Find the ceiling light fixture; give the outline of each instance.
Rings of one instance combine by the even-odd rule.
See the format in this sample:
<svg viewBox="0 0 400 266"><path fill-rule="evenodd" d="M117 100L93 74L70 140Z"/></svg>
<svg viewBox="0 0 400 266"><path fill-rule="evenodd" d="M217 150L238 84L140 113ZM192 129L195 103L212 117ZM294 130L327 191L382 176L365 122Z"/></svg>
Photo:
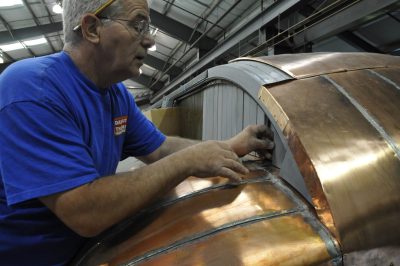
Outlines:
<svg viewBox="0 0 400 266"><path fill-rule="evenodd" d="M155 26L150 25L150 34L154 39L158 31L158 28L154 27Z"/></svg>
<svg viewBox="0 0 400 266"><path fill-rule="evenodd" d="M17 43L13 43L2 45L0 45L0 49L5 52L17 50L24 49L25 47L19 42L15 42Z"/></svg>
<svg viewBox="0 0 400 266"><path fill-rule="evenodd" d="M9 0L5 1L4 0L0 1L0 7L9 7L18 6L22 6L23 4L22 0Z"/></svg>
<svg viewBox="0 0 400 266"><path fill-rule="evenodd" d="M28 40L24 41L23 41L26 46L33 46L47 43L47 41L44 37L40 37L42 38Z"/></svg>
<svg viewBox="0 0 400 266"><path fill-rule="evenodd" d="M140 67L139 72L141 75L143 72L143 71Z"/></svg>
<svg viewBox="0 0 400 266"><path fill-rule="evenodd" d="M62 14L63 10L63 9L60 4L56 3L52 8L52 11L57 14Z"/></svg>
<svg viewBox="0 0 400 266"><path fill-rule="evenodd" d="M2 58L0 55L0 64L3 64L4 62L3 56Z"/></svg>
<svg viewBox="0 0 400 266"><path fill-rule="evenodd" d="M153 45L153 46L149 48L149 51L156 51L157 49L156 44Z"/></svg>

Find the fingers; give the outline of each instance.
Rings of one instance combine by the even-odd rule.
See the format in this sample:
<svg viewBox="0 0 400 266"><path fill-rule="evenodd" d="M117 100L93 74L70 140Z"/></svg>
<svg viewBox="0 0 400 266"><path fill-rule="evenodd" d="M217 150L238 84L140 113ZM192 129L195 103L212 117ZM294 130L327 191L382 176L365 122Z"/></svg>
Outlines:
<svg viewBox="0 0 400 266"><path fill-rule="evenodd" d="M273 140L273 133L271 129L265 125L255 125L254 127L255 135L259 138L266 138L272 140Z"/></svg>
<svg viewBox="0 0 400 266"><path fill-rule="evenodd" d="M236 182L240 182L242 181L242 177L237 173L230 169L225 167L222 167L220 171L220 176L222 176L230 179L231 181Z"/></svg>
<svg viewBox="0 0 400 266"><path fill-rule="evenodd" d="M227 160L226 161L225 168L228 168L238 173L245 175L249 173L249 170L240 162L229 159Z"/></svg>
<svg viewBox="0 0 400 266"><path fill-rule="evenodd" d="M243 165L238 156L231 148L227 143L218 141L207 141L196 145L191 147L190 152L186 155L196 157L189 161L194 161L198 162L194 165L191 165L191 170L193 175L200 177L221 176L227 177L232 180L239 181L241 180L241 175L245 175L249 172L247 168Z"/></svg>
<svg viewBox="0 0 400 266"><path fill-rule="evenodd" d="M239 158L235 153L231 151L227 151L225 154L225 158L222 164L221 169L228 169L235 173L235 176L240 176L239 174L245 175L249 173L249 171L242 163Z"/></svg>
<svg viewBox="0 0 400 266"><path fill-rule="evenodd" d="M258 150L256 151L257 157L270 160L272 159L272 153L269 152L265 150Z"/></svg>
<svg viewBox="0 0 400 266"><path fill-rule="evenodd" d="M248 150L251 151L256 151L256 152L259 156L260 157L267 159L271 159L272 157L272 150L274 149L275 145L273 139L273 134L272 130L265 125L253 125L246 128L246 129L249 134L248 145Z"/></svg>
<svg viewBox="0 0 400 266"><path fill-rule="evenodd" d="M271 150L273 149L275 145L273 141L266 139L256 139L252 140L252 145L255 151L256 150L263 150L261 149Z"/></svg>

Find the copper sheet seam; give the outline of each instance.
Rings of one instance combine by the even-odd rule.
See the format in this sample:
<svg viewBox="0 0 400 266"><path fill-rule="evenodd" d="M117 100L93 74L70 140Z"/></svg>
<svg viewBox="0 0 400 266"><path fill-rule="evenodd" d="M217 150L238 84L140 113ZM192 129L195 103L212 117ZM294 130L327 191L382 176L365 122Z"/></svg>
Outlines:
<svg viewBox="0 0 400 266"><path fill-rule="evenodd" d="M301 212L300 213L306 221L321 238L324 241L329 254L333 259L332 263L336 266L343 265L343 259L339 244L332 236L328 229L322 224L320 220L316 218L316 216L311 213L309 208L306 203L299 198L281 179L273 176L271 182L273 182L275 186L285 194L288 198L292 200Z"/></svg>
<svg viewBox="0 0 400 266"><path fill-rule="evenodd" d="M334 81L329 77L325 75L321 76L327 80L343 94L365 118L380 134L383 137L394 152L397 158L400 159L400 147L397 146L397 144L393 138L389 136L389 135L379 124L371 114L369 114L367 110L361 105L352 97L348 94L346 90Z"/></svg>
<svg viewBox="0 0 400 266"><path fill-rule="evenodd" d="M168 200L157 205L153 207L151 207L143 211L143 213L148 213L153 212L159 209L172 205L181 201L195 197L203 194L217 190L229 189L232 188L243 185L259 183L263 183L269 181L271 181L272 174L269 173L266 175L250 179L243 179L243 180L239 182L222 184L218 185L214 185L197 191L192 192L188 194L174 199Z"/></svg>
<svg viewBox="0 0 400 266"><path fill-rule="evenodd" d="M332 260L332 265L335 266L342 266L343 264L343 254L341 250L338 242L332 236L328 229L312 214L311 214L309 210L308 210L302 213L301 213L301 214L306 222L310 225L313 230L319 235L324 242L329 255L331 256Z"/></svg>
<svg viewBox="0 0 400 266"><path fill-rule="evenodd" d="M136 265L153 257L163 254L191 243L199 241L225 231L228 231L235 228L251 224L284 216L301 213L302 208L297 208L286 210L270 212L265 214L259 215L244 219L225 224L221 226L215 228L211 230L205 231L201 233L192 235L192 236L175 242L167 246L156 249L146 253L123 265L128 266Z"/></svg>
<svg viewBox="0 0 400 266"><path fill-rule="evenodd" d="M400 90L400 86L396 83L390 79L370 69L368 69L366 70L373 74L377 76L388 83L395 87L396 89Z"/></svg>

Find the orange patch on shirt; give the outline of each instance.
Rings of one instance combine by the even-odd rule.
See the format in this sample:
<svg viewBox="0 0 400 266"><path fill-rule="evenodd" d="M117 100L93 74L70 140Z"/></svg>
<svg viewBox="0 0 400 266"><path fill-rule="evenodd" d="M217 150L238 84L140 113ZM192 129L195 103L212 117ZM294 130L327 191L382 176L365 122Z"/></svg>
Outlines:
<svg viewBox="0 0 400 266"><path fill-rule="evenodd" d="M118 136L126 132L126 131L128 116L120 116L122 117L118 117L114 118L114 135L117 136Z"/></svg>

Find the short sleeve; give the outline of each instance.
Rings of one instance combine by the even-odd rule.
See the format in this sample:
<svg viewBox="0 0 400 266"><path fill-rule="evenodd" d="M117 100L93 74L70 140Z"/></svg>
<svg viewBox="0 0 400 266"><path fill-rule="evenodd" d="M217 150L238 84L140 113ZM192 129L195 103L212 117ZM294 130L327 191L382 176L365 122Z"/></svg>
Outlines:
<svg viewBox="0 0 400 266"><path fill-rule="evenodd" d="M166 137L165 135L161 133L155 125L145 117L141 111L137 106L134 100L133 96L130 95L130 106L129 117L122 158L123 159L130 156L143 156L147 155L151 153L161 146L161 144L165 141Z"/></svg>
<svg viewBox="0 0 400 266"><path fill-rule="evenodd" d="M38 197L49 195L77 187L93 180L99 176L94 166L89 149L84 142L80 131L72 117L52 103L26 101L13 103L4 107L0 112L0 167L8 205L14 204Z"/></svg>

